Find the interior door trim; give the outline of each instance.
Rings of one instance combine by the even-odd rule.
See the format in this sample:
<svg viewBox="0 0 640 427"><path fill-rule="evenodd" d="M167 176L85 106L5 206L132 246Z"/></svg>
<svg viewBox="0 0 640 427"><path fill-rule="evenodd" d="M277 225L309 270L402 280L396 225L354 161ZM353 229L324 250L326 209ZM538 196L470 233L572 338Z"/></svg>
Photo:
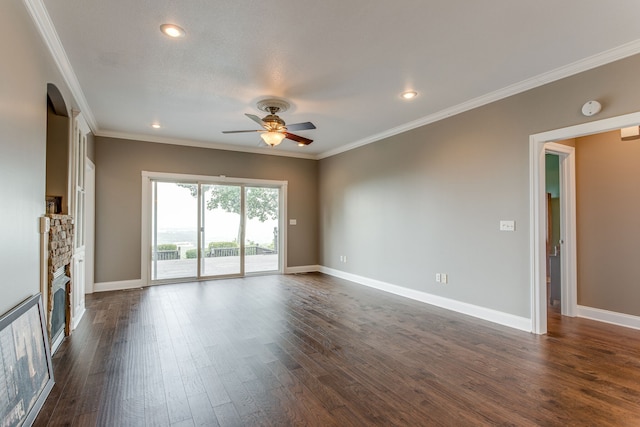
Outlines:
<svg viewBox="0 0 640 427"><path fill-rule="evenodd" d="M546 215L545 202L546 198L544 189L545 179L545 154L549 147L548 143L610 131L632 126L637 126L640 122L640 112L585 123L536 134L530 135L529 151L530 181L529 191L531 212L530 219L530 259L531 331L536 334L547 334L546 286ZM575 253L575 249L566 248L565 252ZM576 271L569 272L574 278L578 275ZM575 243L565 241L565 246Z"/></svg>

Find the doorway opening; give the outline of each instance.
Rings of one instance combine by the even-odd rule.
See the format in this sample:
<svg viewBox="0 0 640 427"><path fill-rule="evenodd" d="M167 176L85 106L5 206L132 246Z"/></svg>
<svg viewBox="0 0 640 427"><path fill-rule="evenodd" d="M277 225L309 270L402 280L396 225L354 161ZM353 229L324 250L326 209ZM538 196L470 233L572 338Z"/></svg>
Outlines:
<svg viewBox="0 0 640 427"><path fill-rule="evenodd" d="M545 230L546 240L545 244L546 252L545 256L546 272L545 278L546 284L546 299L547 309L552 307L565 316L575 316L577 304L576 211L575 154L575 147L561 142L557 143L549 142L544 144L545 176Z"/></svg>
<svg viewBox="0 0 640 427"><path fill-rule="evenodd" d="M545 183L547 218L546 232L547 236L546 242L547 286L547 290L548 310L558 310L561 300L561 268L562 244L560 222L561 216L560 205L561 201L560 186L560 157L558 154L546 152L545 157L546 167L545 178Z"/></svg>
<svg viewBox="0 0 640 427"><path fill-rule="evenodd" d="M280 273L284 271L284 229L282 225L286 207L286 181L249 180L221 177L210 177L152 173L144 172L143 180L143 248L150 248L143 251L143 272L148 272L145 282L152 284L242 276L256 274Z"/></svg>
<svg viewBox="0 0 640 427"><path fill-rule="evenodd" d="M530 226L531 260L531 329L534 334L545 334L547 330L547 225L548 217L545 175L546 169L546 153L558 154L560 162L560 193L564 196L560 197L560 236L562 256L560 258L561 306L562 315L576 317L577 307L576 209L575 190L575 150L571 147L555 142L638 125L640 121L640 112L626 115L582 124L533 135L530 136L530 200L532 213Z"/></svg>

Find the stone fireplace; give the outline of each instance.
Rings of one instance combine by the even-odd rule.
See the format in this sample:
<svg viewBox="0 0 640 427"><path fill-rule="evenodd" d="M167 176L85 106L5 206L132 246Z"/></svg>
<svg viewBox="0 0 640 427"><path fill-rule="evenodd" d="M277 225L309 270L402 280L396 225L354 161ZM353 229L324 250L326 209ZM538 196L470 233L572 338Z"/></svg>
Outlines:
<svg viewBox="0 0 640 427"><path fill-rule="evenodd" d="M74 244L74 221L71 216L58 214L46 214L50 221L50 229L48 234L47 253L47 275L46 288L43 293L45 300L47 319L47 326L53 350L61 343L64 337L69 335L71 330L72 272L71 265L72 261Z"/></svg>

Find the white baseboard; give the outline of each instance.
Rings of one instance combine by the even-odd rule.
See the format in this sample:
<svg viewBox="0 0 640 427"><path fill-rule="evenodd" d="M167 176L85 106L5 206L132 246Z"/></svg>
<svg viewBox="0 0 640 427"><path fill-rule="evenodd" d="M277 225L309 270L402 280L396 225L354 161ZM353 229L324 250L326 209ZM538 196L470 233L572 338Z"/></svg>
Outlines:
<svg viewBox="0 0 640 427"><path fill-rule="evenodd" d="M109 282L104 282L94 283L93 288L93 292L101 292L121 290L132 289L143 287L148 285L141 279L132 279L134 280L129 280ZM320 271L320 265L309 265L307 266L303 266L285 267L285 274L316 272Z"/></svg>
<svg viewBox="0 0 640 427"><path fill-rule="evenodd" d="M83 304L82 309L79 313L75 313L72 324L72 330L75 330L77 327L86 311L86 310Z"/></svg>
<svg viewBox="0 0 640 427"><path fill-rule="evenodd" d="M366 286L450 310L527 332L531 332L531 323L530 319L459 301L396 285L318 265L287 267L284 274L290 274L314 272L320 272L347 280ZM140 279L122 281L94 283L94 292L101 292L139 288L147 285ZM640 318L636 318L637 324L636 328L640 329ZM585 307L578 307L579 315L583 317L580 313L580 309ZM619 324L610 320L609 323ZM633 317L628 315L619 316Z"/></svg>
<svg viewBox="0 0 640 427"><path fill-rule="evenodd" d="M65 337L65 335L64 330L63 332L58 334L51 344L51 351L52 355L55 353L63 341Z"/></svg>
<svg viewBox="0 0 640 427"><path fill-rule="evenodd" d="M502 312L487 308L466 303L416 290L403 287L330 268L324 266L320 266L320 272L354 282L363 285L439 307L485 320L502 325L527 332L531 332L531 319Z"/></svg>
<svg viewBox="0 0 640 427"><path fill-rule="evenodd" d="M94 292L101 292L121 290L139 288L147 285L143 283L142 279L135 279L131 280L108 282L94 283Z"/></svg>
<svg viewBox="0 0 640 427"><path fill-rule="evenodd" d="M312 272L316 272L320 271L321 266L317 265L309 265L307 266L302 266L286 267L285 270L285 274L307 273Z"/></svg>
<svg viewBox="0 0 640 427"><path fill-rule="evenodd" d="M149 285L141 279L135 279L133 280L129 280L109 282L94 283L93 288L93 292L101 292L122 290L139 288ZM314 272L318 272L320 269L320 265L309 265L307 266L297 266L285 268L285 274L290 274ZM154 283L153 285L157 285L161 283Z"/></svg>
<svg viewBox="0 0 640 427"><path fill-rule="evenodd" d="M640 330L640 317L596 308L577 305L577 316L589 319L607 323Z"/></svg>

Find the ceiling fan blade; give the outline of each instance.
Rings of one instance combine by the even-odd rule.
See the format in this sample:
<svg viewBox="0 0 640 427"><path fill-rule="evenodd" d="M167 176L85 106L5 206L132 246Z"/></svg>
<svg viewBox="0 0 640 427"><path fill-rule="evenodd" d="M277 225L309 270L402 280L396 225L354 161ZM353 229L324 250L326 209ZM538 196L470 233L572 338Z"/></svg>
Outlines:
<svg viewBox="0 0 640 427"><path fill-rule="evenodd" d="M300 144L308 145L313 142L313 140L293 134L289 133L290 132L285 132L285 136L286 138L297 142Z"/></svg>
<svg viewBox="0 0 640 427"><path fill-rule="evenodd" d="M264 130L237 130L233 131L222 131L222 133L227 134L238 133L255 132L264 132Z"/></svg>
<svg viewBox="0 0 640 427"><path fill-rule="evenodd" d="M265 127L265 124L260 117L257 116L252 114L245 113L246 116L252 120L257 123L261 126Z"/></svg>
<svg viewBox="0 0 640 427"><path fill-rule="evenodd" d="M309 122L303 122L305 123L300 123L290 124L286 125L287 130L295 131L312 129L316 129L316 127L313 123Z"/></svg>

